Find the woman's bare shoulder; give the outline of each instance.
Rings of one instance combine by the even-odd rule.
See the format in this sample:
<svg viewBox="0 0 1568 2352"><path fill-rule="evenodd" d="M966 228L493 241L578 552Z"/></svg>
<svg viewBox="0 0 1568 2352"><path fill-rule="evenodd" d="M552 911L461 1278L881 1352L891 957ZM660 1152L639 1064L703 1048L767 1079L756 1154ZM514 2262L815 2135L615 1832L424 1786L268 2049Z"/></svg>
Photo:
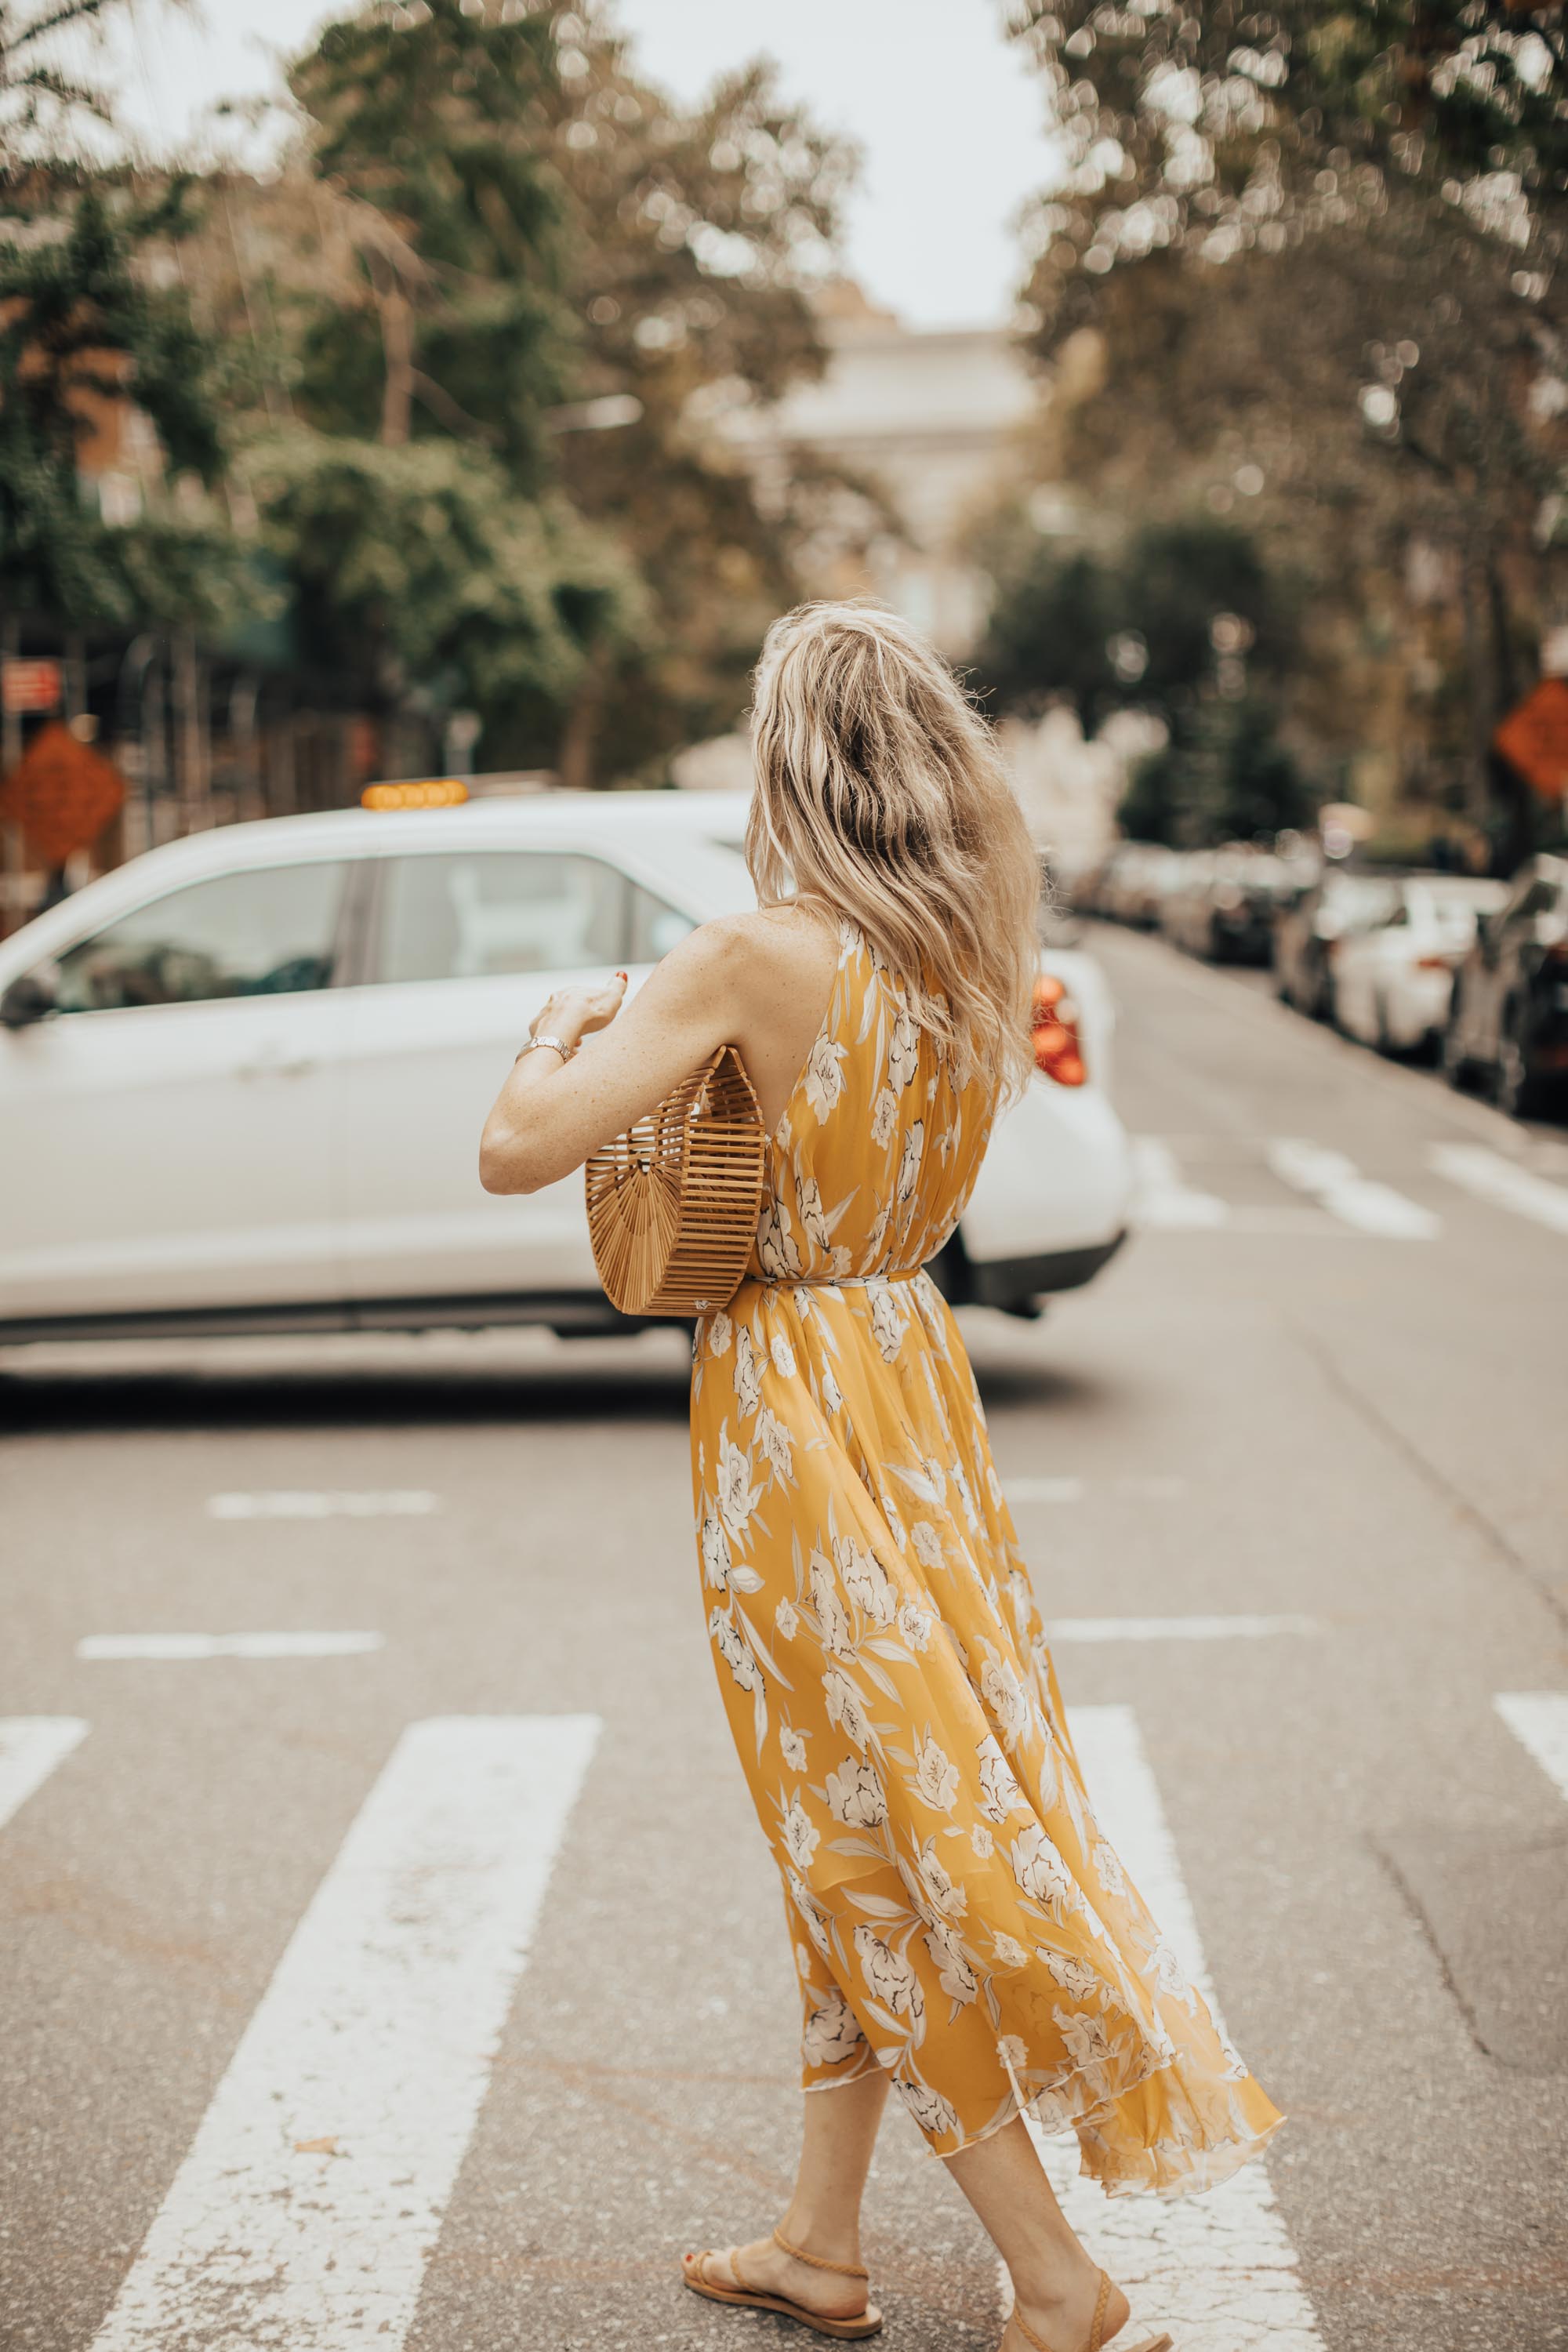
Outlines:
<svg viewBox="0 0 1568 2352"><path fill-rule="evenodd" d="M694 978L699 975L772 999L779 991L825 993L837 963L838 943L830 922L812 910L790 905L715 918L699 927L675 952L686 960Z"/></svg>

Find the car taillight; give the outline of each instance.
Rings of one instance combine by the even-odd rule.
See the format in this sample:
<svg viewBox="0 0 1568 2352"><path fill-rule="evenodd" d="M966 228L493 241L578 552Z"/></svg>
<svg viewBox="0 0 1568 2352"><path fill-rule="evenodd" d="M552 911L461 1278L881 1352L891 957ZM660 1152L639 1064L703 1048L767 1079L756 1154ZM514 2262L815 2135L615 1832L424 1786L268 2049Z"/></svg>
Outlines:
<svg viewBox="0 0 1568 2352"><path fill-rule="evenodd" d="M1065 984L1054 975L1043 974L1036 982L1033 997L1032 1042L1037 1068L1058 1083L1070 1087L1086 1082L1087 1070L1078 1029L1078 1008L1066 991Z"/></svg>

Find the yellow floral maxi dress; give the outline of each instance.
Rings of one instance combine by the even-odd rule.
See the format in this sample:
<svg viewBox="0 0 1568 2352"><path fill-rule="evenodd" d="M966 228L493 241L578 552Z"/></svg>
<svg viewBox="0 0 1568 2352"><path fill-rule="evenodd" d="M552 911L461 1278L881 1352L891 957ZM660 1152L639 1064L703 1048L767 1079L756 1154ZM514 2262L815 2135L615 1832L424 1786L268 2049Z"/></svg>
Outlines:
<svg viewBox="0 0 1568 2352"><path fill-rule="evenodd" d="M805 2085L827 2090L882 2064L936 2154L950 2155L1030 2107L1047 2131L1076 2130L1086 2169L1111 2194L1147 2189L1172 2195L1211 2186L1255 2154L1280 2117L1221 2034L1096 1825L1086 1800L1040 1619L992 1461L979 1398L953 1317L921 1267L954 1227L982 1161L994 1101L912 1016L900 984L858 933L846 928L828 1013L771 1148L752 1271L727 1308L698 1325L692 1390L693 1487L710 1633L733 1734L784 1883L803 2001Z"/></svg>

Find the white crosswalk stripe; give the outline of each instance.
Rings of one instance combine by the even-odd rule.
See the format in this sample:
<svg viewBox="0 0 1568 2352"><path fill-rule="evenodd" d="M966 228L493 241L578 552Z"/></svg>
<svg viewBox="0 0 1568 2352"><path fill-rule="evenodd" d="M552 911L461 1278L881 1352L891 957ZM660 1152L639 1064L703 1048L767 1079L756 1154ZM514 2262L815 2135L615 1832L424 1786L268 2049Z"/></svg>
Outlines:
<svg viewBox="0 0 1568 2352"><path fill-rule="evenodd" d="M18 1717L0 1719L0 1827L5 1823L86 1737L89 1725L80 1718L67 1717Z"/></svg>
<svg viewBox="0 0 1568 2352"><path fill-rule="evenodd" d="M1441 1218L1391 1187L1366 1178L1345 1155L1296 1137L1271 1139L1266 1146L1267 1163L1281 1181L1309 1196L1342 1223L1362 1232L1392 1240L1431 1240L1441 1232Z"/></svg>
<svg viewBox="0 0 1568 2352"><path fill-rule="evenodd" d="M1499 1694L1494 1703L1501 1717L1568 1801L1568 1694Z"/></svg>
<svg viewBox="0 0 1568 2352"><path fill-rule="evenodd" d="M99 2352L397 2352L410 2324L436 2235L486 2088L495 2045L527 1954L552 1864L601 1727L594 1717L430 1719L406 1729L289 1942L92 2349Z"/></svg>
<svg viewBox="0 0 1568 2352"><path fill-rule="evenodd" d="M1299 2262L1261 2159L1207 2193L1173 2201L1140 2197L1109 2200L1077 2171L1077 2147L1070 2137L1040 2142L1054 2186L1075 2229L1130 2296L1135 2315L1169 2326L1182 2352L1321 2352L1323 2340L1300 2275ZM1157 1919L1217 2015L1194 1913L1132 1709L1110 1706L1069 1709L1070 1727L1097 1815Z"/></svg>
<svg viewBox="0 0 1568 2352"><path fill-rule="evenodd" d="M1231 1208L1221 1197L1189 1187L1170 1145L1162 1139L1143 1135L1131 1139L1135 1183L1134 1220L1139 1225L1168 1230L1214 1230L1229 1223Z"/></svg>
<svg viewBox="0 0 1568 2352"><path fill-rule="evenodd" d="M1568 1235L1568 1189L1542 1177L1483 1146L1440 1143L1430 1147L1428 1162L1438 1175L1489 1202Z"/></svg>
<svg viewBox="0 0 1568 2352"><path fill-rule="evenodd" d="M283 1519L426 1516L440 1509L440 1496L426 1489L372 1490L274 1490L219 1492L207 1497L207 1515L220 1520Z"/></svg>
<svg viewBox="0 0 1568 2352"><path fill-rule="evenodd" d="M107 1634L84 1636L75 1647L78 1659L89 1662L122 1661L192 1662L216 1658L263 1659L325 1657L360 1654L380 1650L385 1639L380 1633L356 1630L325 1630L237 1633L222 1634L186 1633Z"/></svg>
<svg viewBox="0 0 1568 2352"><path fill-rule="evenodd" d="M1057 1618L1047 1622L1047 1633L1052 1643L1104 1643L1153 1641L1204 1641L1265 1638L1279 1635L1318 1634L1328 1630L1323 1621L1309 1615L1286 1613L1275 1615L1250 1614L1145 1617Z"/></svg>
<svg viewBox="0 0 1568 2352"><path fill-rule="evenodd" d="M1365 1177L1345 1154L1300 1138L1268 1139L1247 1148L1259 1155L1278 1181L1306 1198L1303 1203L1237 1202L1189 1183L1171 1142L1147 1135L1131 1140L1136 1186L1132 1220L1139 1228L1283 1237L1355 1234L1382 1239L1431 1241L1442 1232L1441 1217L1389 1185Z"/></svg>

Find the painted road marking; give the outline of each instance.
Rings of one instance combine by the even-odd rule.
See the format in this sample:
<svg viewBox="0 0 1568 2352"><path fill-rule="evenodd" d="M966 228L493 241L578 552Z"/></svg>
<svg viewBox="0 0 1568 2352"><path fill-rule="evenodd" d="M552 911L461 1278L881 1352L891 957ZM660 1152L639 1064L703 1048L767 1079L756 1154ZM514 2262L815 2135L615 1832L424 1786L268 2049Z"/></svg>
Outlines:
<svg viewBox="0 0 1568 2352"><path fill-rule="evenodd" d="M1171 1146L1160 1138L1140 1137L1131 1139L1135 1185L1133 1221L1137 1225L1169 1230L1212 1230L1229 1223L1232 1211L1223 1198L1188 1187Z"/></svg>
<svg viewBox="0 0 1568 2352"><path fill-rule="evenodd" d="M1568 1234L1568 1189L1539 1176L1484 1146L1439 1143L1429 1147L1428 1162L1440 1176L1493 1204L1532 1220L1560 1233Z"/></svg>
<svg viewBox="0 0 1568 2352"><path fill-rule="evenodd" d="M1023 1476L1003 1480L1003 1492L1008 1502L1066 1504L1083 1500L1089 1490L1088 1481L1077 1476ZM1118 1494L1147 1500L1175 1499L1186 1492L1186 1481L1181 1477L1152 1475L1122 1475L1108 1483Z"/></svg>
<svg viewBox="0 0 1568 2352"><path fill-rule="evenodd" d="M94 2346L94 2352L398 2352L413 2317L427 2261L486 2090L495 2047L525 1960L556 1854L601 1727L595 1717L428 1719L405 1729L289 1944Z"/></svg>
<svg viewBox="0 0 1568 2352"><path fill-rule="evenodd" d="M1555 1694L1498 1694L1494 1703L1503 1720L1555 1785L1564 1800L1568 1800L1568 1695Z"/></svg>
<svg viewBox="0 0 1568 2352"><path fill-rule="evenodd" d="M18 1717L0 1719L0 1827L5 1823L87 1736L89 1726L83 1719L67 1717Z"/></svg>
<svg viewBox="0 0 1568 2352"><path fill-rule="evenodd" d="M1204 1641L1322 1633L1329 1629L1323 1620L1299 1614L1260 1615L1239 1614L1151 1617L1058 1618L1047 1621L1047 1633L1052 1642L1099 1643L1183 1640Z"/></svg>
<svg viewBox="0 0 1568 2352"><path fill-rule="evenodd" d="M339 1517L360 1517L426 1516L440 1509L440 1497L430 1490L397 1489L394 1490L267 1490L226 1492L208 1496L206 1508L209 1516L223 1520L266 1519L311 1519Z"/></svg>
<svg viewBox="0 0 1568 2352"><path fill-rule="evenodd" d="M1077 2171L1077 2145L1070 2135L1040 2143L1058 2194L1073 2225L1129 2294L1137 2316L1168 2325L1184 2352L1322 2352L1323 2344L1263 2161L1255 2161L1207 2193L1173 2201L1139 2196L1109 2200ZM1133 1710L1121 1706L1069 1709L1070 1727L1099 1820L1181 1958L1217 2016L1197 1928L1155 1781L1144 1754Z"/></svg>
<svg viewBox="0 0 1568 2352"><path fill-rule="evenodd" d="M1338 1220L1356 1230L1384 1238L1430 1241L1442 1231L1440 1217L1390 1187L1365 1178L1346 1156L1302 1139L1271 1139L1264 1147L1268 1167L1281 1181L1310 1197Z"/></svg>
<svg viewBox="0 0 1568 2352"><path fill-rule="evenodd" d="M85 1637L77 1643L76 1657L86 1661L127 1660L190 1661L217 1658L270 1659L340 1656L373 1652L384 1646L384 1634L363 1631L303 1631L226 1633L184 1633L102 1634Z"/></svg>

